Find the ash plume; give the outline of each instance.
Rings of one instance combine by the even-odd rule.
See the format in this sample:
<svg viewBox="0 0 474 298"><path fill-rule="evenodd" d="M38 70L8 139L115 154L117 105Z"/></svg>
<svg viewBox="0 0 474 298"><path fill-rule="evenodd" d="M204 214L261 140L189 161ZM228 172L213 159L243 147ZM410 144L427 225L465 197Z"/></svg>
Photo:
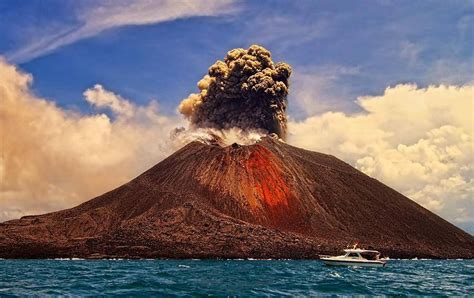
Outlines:
<svg viewBox="0 0 474 298"><path fill-rule="evenodd" d="M253 45L246 49L239 48L229 51L223 61L217 61L209 68L208 73L197 83L200 93L191 94L181 102L178 110L190 120L192 126L196 128L203 128L226 129L234 128L277 134L280 138L285 139L287 128L287 119L286 112L288 89L288 80L291 73L291 67L285 63L274 63L271 58L271 53L263 47L257 45Z"/></svg>

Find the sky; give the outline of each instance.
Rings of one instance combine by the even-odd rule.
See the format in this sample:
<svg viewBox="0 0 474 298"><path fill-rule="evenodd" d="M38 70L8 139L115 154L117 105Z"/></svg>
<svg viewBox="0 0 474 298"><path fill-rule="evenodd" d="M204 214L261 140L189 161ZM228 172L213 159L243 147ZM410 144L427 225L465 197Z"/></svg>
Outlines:
<svg viewBox="0 0 474 298"><path fill-rule="evenodd" d="M274 61L284 61L292 66L289 98L289 144L334 155L401 192L418 203L474 235L474 165L473 161L474 101L474 1L217 1L146 1L0 0L0 109L2 153L0 161L0 221L34 213L39 213L71 207L124 183L172 153L181 144L169 140L170 132L176 127L186 125L186 121L176 110L179 103L191 93L198 91L196 84L206 73L209 66L234 48L259 44L270 50Z"/></svg>

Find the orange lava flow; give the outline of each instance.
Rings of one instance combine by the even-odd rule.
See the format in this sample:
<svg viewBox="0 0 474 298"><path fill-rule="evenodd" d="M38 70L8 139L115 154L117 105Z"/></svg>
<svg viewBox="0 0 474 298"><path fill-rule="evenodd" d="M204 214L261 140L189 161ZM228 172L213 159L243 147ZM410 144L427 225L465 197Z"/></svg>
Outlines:
<svg viewBox="0 0 474 298"><path fill-rule="evenodd" d="M290 190L285 181L282 175L282 171L275 161L270 160L273 154L267 149L261 146L256 146L256 150L254 150L246 161L245 166L248 171L254 179L254 183L253 187L257 197L262 199L265 204L272 207L283 205L288 206L288 199L290 196Z"/></svg>

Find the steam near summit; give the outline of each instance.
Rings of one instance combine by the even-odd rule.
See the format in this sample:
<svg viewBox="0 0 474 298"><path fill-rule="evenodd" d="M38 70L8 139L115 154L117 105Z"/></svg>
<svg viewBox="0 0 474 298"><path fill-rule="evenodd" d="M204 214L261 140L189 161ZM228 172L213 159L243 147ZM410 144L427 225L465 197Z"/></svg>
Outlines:
<svg viewBox="0 0 474 298"><path fill-rule="evenodd" d="M208 73L197 83L200 93L192 93L179 104L179 111L189 119L194 128L211 128L222 129L239 128L243 130L254 130L266 133L276 133L280 138L285 139L287 130L287 118L286 113L288 89L289 85L288 80L291 73L291 67L285 63L273 63L269 50L257 45L252 45L247 49L239 48L229 51L223 61L217 61L209 68Z"/></svg>

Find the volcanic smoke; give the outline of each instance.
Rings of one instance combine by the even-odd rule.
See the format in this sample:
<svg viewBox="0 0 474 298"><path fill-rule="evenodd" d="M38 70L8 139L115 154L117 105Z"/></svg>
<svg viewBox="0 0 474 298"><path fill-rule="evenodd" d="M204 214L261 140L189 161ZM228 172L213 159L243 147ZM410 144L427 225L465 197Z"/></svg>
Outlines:
<svg viewBox="0 0 474 298"><path fill-rule="evenodd" d="M208 73L197 83L200 93L192 93L179 104L179 111L189 119L194 128L208 128L223 129L238 128L245 131L250 130L277 134L280 138L285 139L287 128L287 119L286 112L289 83L288 82L291 72L291 68L288 64L280 62L275 64L272 60L270 51L258 45L252 45L247 50L240 48L229 51L223 61L217 61L209 68Z"/></svg>

